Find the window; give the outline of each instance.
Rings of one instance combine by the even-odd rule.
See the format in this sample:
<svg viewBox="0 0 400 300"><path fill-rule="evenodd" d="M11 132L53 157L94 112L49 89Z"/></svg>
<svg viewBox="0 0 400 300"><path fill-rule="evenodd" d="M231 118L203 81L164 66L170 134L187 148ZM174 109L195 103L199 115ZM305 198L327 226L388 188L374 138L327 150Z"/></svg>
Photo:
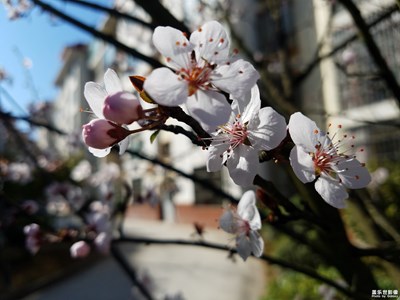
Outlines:
<svg viewBox="0 0 400 300"><path fill-rule="evenodd" d="M336 55L335 60L340 66L337 72L342 109L347 109L378 102L392 97L391 93L382 79L378 76L379 72L362 41L358 40L349 44L347 48ZM380 23L371 30L373 36L389 66L399 81L400 79L400 12L392 14L392 17ZM333 44L339 44L345 37L354 32L355 27L347 27L335 32L333 36ZM349 62L344 61L344 51L351 51L355 57Z"/></svg>

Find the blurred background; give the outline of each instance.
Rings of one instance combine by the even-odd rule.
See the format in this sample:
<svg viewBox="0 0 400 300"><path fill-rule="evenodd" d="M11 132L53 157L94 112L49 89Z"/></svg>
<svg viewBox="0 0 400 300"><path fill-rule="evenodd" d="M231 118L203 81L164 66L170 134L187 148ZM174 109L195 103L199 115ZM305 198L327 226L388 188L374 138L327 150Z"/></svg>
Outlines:
<svg viewBox="0 0 400 300"><path fill-rule="evenodd" d="M144 1L124 0L94 1L4 1L0 14L0 25L3 41L0 53L0 293L7 299L17 299L62 282L67 274L75 275L104 261L101 251L94 252L87 258L78 260L70 258L70 246L78 239L94 240L103 231L114 237L114 229L128 221L136 234L153 226L156 231L182 232L186 238L218 233L218 220L224 203L239 198L245 189L234 184L227 171L206 173L207 153L184 136L164 131L139 133L132 136L127 153L121 156L114 152L106 158L99 159L90 154L81 139L81 127L91 119L83 92L87 81L103 82L104 71L112 67L119 75L126 91L136 92L129 79L131 75L147 76L162 58L152 44L152 32L157 25L171 26L190 33L209 20L218 20L225 26L239 55L254 64L261 76L259 83L263 106L271 106L288 119L293 112L300 111L315 120L322 130L332 124L331 133L351 138L350 153L366 164L373 178L367 189L351 193L347 209L339 212L347 240L357 248L374 250L357 252L376 279L374 288L394 295L400 288L399 251L400 233L399 205L400 185L400 21L399 0L185 0ZM321 245L319 229L303 220L287 221L269 201L261 205L262 215L268 225L263 227L267 254L313 270L342 286L348 285ZM257 276L257 292L253 299L353 299L314 279L290 269L267 265L258 261L240 267L240 276ZM263 164L258 173L274 184L283 196L305 211L309 210L302 189L287 169L271 161ZM181 290L157 292L162 299L198 299L182 286ZM42 232L30 239L25 227L31 223L39 224ZM109 299L93 293L80 299ZM44 294L33 299L65 299L60 297L48 298ZM154 274L140 276L141 284ZM127 292L125 297L143 297ZM106 218L110 224L104 225L100 218ZM125 248L125 253L140 252ZM206 299L226 299L217 296ZM203 260L198 253L195 260ZM176 121L168 124L183 125ZM188 268L196 268L188 262Z"/></svg>

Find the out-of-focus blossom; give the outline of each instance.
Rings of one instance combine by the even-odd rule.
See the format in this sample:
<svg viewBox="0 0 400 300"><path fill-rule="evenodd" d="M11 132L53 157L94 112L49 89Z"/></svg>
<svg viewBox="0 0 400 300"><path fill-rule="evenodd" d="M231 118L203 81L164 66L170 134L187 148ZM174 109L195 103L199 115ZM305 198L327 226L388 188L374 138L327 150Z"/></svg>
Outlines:
<svg viewBox="0 0 400 300"><path fill-rule="evenodd" d="M26 56L23 60L23 66L27 69L31 69L33 67L33 63L31 59L27 57Z"/></svg>
<svg viewBox="0 0 400 300"><path fill-rule="evenodd" d="M89 244L84 241L77 241L79 242L75 242L70 248L70 253L71 257L76 258L83 258L89 255L91 249L90 248Z"/></svg>
<svg viewBox="0 0 400 300"><path fill-rule="evenodd" d="M85 198L82 190L79 186L73 185L67 182L54 182L48 186L45 191L47 197L48 203L52 203L56 206L61 205L59 208L65 204L66 208L71 207L75 210L79 210L82 206L84 204Z"/></svg>
<svg viewBox="0 0 400 300"><path fill-rule="evenodd" d="M255 84L251 91L251 100L244 106L245 101L233 101L231 119L224 125L220 126L217 132L212 135L212 144L208 147L209 151L207 166L207 171L212 172L219 171L223 165L227 166L230 176L236 184L243 186L247 186L251 185L258 170L259 162L258 153L262 150L270 150L278 146L285 137L287 133L285 119L270 107L261 108L261 102L258 88Z"/></svg>
<svg viewBox="0 0 400 300"><path fill-rule="evenodd" d="M14 20L24 16L31 7L31 3L27 0L16 0L18 1L12 0L2 0L3 4L7 12L8 17L10 20Z"/></svg>
<svg viewBox="0 0 400 300"><path fill-rule="evenodd" d="M231 208L226 210L220 218L219 223L221 228L225 231L236 235L236 243L237 251L244 261L253 253L254 256L259 257L263 254L264 242L257 230L261 229L261 219L257 208L255 204L256 202L256 197L254 191L246 191L243 195L237 207L237 211Z"/></svg>
<svg viewBox="0 0 400 300"><path fill-rule="evenodd" d="M110 254L109 253L110 251L111 235L110 233L103 231L105 232L100 232L97 236L94 241L94 245L95 245L98 252L104 255Z"/></svg>
<svg viewBox="0 0 400 300"><path fill-rule="evenodd" d="M153 36L153 43L159 52L166 57L167 65L175 71L168 68L160 68L153 71L146 79L144 83L144 90L159 104L167 106L176 106L185 104L190 114L206 129L214 130L216 126L227 122L230 115L230 107L224 95L220 91L228 92L233 99L244 99L245 95L257 81L259 77L258 73L251 64L241 59L230 57L230 42L226 32L220 23L212 21L205 24L192 33L189 41L181 31L171 27L156 27Z"/></svg>
<svg viewBox="0 0 400 300"><path fill-rule="evenodd" d="M91 176L90 181L92 185L97 186L111 182L119 178L121 174L121 172L120 168L117 164L113 162L109 162L101 166L99 170Z"/></svg>
<svg viewBox="0 0 400 300"><path fill-rule="evenodd" d="M73 168L70 175L72 179L78 182L84 181L86 179L91 175L92 169L91 164L86 160L82 160Z"/></svg>
<svg viewBox="0 0 400 300"><path fill-rule="evenodd" d="M375 170L375 171L371 173L371 181L369 185L367 186L372 190L377 188L381 185L386 182L386 181L389 177L389 171L388 169L383 167L380 167Z"/></svg>
<svg viewBox="0 0 400 300"><path fill-rule="evenodd" d="M86 216L86 220L88 225L93 228L96 232L106 232L110 230L111 226L110 220L111 214L111 210L109 206L109 204L103 203L99 201L93 201L90 206L90 210Z"/></svg>
<svg viewBox="0 0 400 300"><path fill-rule="evenodd" d="M366 187L372 178L363 164L358 161L353 153L347 153L355 147L352 144L346 145L346 141L351 140L355 137L344 134L342 138L335 134L337 141L332 141L328 134L320 130L312 120L297 112L290 117L288 127L290 135L295 145L290 154L290 162L294 172L299 179L304 183L315 181L315 189L327 203L337 208L344 208L345 204L344 200L349 197L346 188L357 189ZM345 152L341 152L341 145L345 146Z"/></svg>
<svg viewBox="0 0 400 300"><path fill-rule="evenodd" d="M1 170L7 180L24 184L28 183L32 181L32 170L30 165L24 162L12 162L8 164L4 163L2 165L2 170Z"/></svg>
<svg viewBox="0 0 400 300"><path fill-rule="evenodd" d="M25 245L27 249L30 253L35 254L39 251L41 244L41 239L40 226L35 223L31 223L33 224L26 225L23 230L25 234L26 237L25 241Z"/></svg>
<svg viewBox="0 0 400 300"><path fill-rule="evenodd" d="M49 214L57 216L65 216L70 214L71 212L71 208L67 200L64 198L60 196L56 196L56 197L49 198L46 205L46 210Z"/></svg>
<svg viewBox="0 0 400 300"><path fill-rule="evenodd" d="M353 64L356 60L357 59L357 55L355 51L353 49L347 48L342 52L341 57L341 59L342 63L346 66Z"/></svg>
<svg viewBox="0 0 400 300"><path fill-rule="evenodd" d="M26 200L22 202L20 206L23 211L29 215L33 215L38 212L39 208L39 206L37 202L33 200Z"/></svg>

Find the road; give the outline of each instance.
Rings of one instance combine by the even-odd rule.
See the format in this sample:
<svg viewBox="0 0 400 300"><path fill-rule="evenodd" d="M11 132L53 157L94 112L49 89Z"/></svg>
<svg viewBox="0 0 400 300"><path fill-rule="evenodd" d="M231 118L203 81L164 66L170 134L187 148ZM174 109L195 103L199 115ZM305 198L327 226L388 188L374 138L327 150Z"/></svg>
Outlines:
<svg viewBox="0 0 400 300"><path fill-rule="evenodd" d="M254 258L249 258L245 263L237 255L235 261L228 259L228 253L224 251L192 246L168 245L147 245L130 243L121 245L121 249L131 265L151 292L155 299L167 299L166 296L180 295L185 300L259 300L265 291L266 275L265 264ZM131 282L117 262L110 256L73 276L58 282L23 299L25 300L139 300L144 299L136 288L132 288ZM126 236L168 239L197 239L193 235L194 229L191 225L168 223L160 221L147 221L129 218L124 225ZM227 245L232 237L221 230L205 228L204 240Z"/></svg>

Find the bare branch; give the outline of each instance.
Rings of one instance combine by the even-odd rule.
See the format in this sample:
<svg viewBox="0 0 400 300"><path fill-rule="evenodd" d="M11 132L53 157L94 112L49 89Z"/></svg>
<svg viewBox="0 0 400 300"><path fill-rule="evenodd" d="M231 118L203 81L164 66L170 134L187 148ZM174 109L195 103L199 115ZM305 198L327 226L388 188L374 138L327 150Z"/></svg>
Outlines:
<svg viewBox="0 0 400 300"><path fill-rule="evenodd" d="M112 36L108 34L103 33L85 24L72 17L65 14L59 10L45 3L40 0L32 0L34 4L64 20L65 21L74 25L98 38L99 38L113 45L119 49L131 55L148 63L156 68L163 66L159 61L153 58L149 57L126 45L122 43L117 40Z"/></svg>
<svg viewBox="0 0 400 300"><path fill-rule="evenodd" d="M322 276L310 269L297 265L290 263L279 258L275 258L268 255L263 254L259 259L260 259L270 264L275 265L295 271L301 273L321 282L329 285L335 288L342 293L355 299L369 299L369 297L355 293L332 280ZM115 243L113 244L128 243L161 244L171 244L191 246L199 246L219 250L229 251L232 253L237 253L237 250L224 245L203 241L194 241L179 239L156 239L140 237L137 238L133 237L122 237L117 240L113 241Z"/></svg>
<svg viewBox="0 0 400 300"><path fill-rule="evenodd" d="M350 43L358 39L360 34L354 33L345 40L339 44L329 52L316 58L315 60L311 61L309 65L304 69L302 73L297 76L294 81L295 84L299 84L313 71L315 67L317 67L322 60L329 58L336 54L339 51L345 47ZM395 5L390 7L383 13L373 21L365 26L368 28L372 28L383 21L390 17L394 13L400 9Z"/></svg>
<svg viewBox="0 0 400 300"><path fill-rule="evenodd" d="M387 63L375 41L369 31L369 28L356 5L354 4L352 0L339 0L347 9L351 15L355 24L357 27L370 54L376 65L380 70L382 78L384 80L396 99L397 99L398 105L400 105L400 87L397 81L395 76L392 71L389 67Z"/></svg>
<svg viewBox="0 0 400 300"><path fill-rule="evenodd" d="M169 26L173 27L182 31L183 32L189 33L190 31L183 22L178 20L171 14L169 10L164 7L158 0L132 0L142 7L152 18L154 24L158 25Z"/></svg>
<svg viewBox="0 0 400 300"><path fill-rule="evenodd" d="M230 195L225 192L220 188L216 186L207 180L200 178L197 177L191 174L189 174L177 169L171 165L167 164L156 158L151 158L144 155L136 151L131 150L127 150L126 153L128 153L132 155L160 166L166 169L174 172L183 177L187 178L209 190L222 197L226 198L232 202L237 204L238 200L239 199L237 199L231 195Z"/></svg>
<svg viewBox="0 0 400 300"><path fill-rule="evenodd" d="M62 1L76 4L80 5L97 10L105 12L112 16L118 17L124 19L137 23L153 30L156 28L156 24L155 26L154 23L148 23L140 19L128 14L123 13L116 9L110 8L96 3L83 0L62 0Z"/></svg>
<svg viewBox="0 0 400 300"><path fill-rule="evenodd" d="M117 243L112 242L111 245L110 249L111 253L116 260L130 278L132 282L139 290L145 298L145 299L149 300L153 300L154 299L150 292L140 281L135 271L132 267L129 262L124 256L118 248L116 244Z"/></svg>

